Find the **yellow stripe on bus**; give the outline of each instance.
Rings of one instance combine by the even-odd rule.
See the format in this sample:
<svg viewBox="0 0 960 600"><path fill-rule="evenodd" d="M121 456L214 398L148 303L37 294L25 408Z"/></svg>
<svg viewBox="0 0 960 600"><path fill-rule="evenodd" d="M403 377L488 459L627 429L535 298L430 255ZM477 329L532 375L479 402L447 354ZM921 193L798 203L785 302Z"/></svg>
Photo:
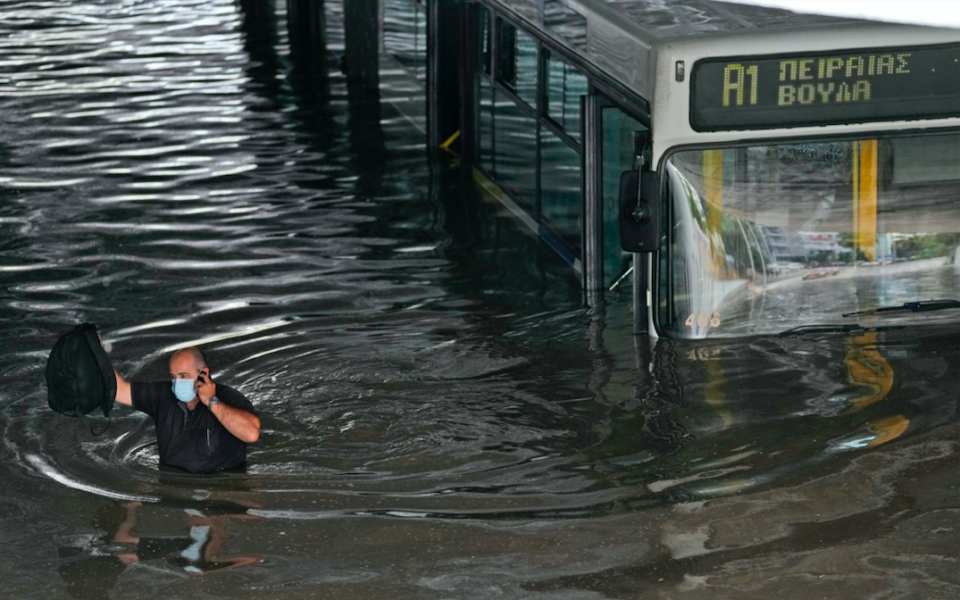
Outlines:
<svg viewBox="0 0 960 600"><path fill-rule="evenodd" d="M454 134L447 139L444 143L442 143L440 147L443 149L447 149L460 135L460 130L457 130Z"/></svg>
<svg viewBox="0 0 960 600"><path fill-rule="evenodd" d="M867 261L876 261L877 230L877 184L878 140L864 140L853 144L854 152L853 192L854 196L854 229L855 251L860 250ZM854 256L855 261L859 253Z"/></svg>

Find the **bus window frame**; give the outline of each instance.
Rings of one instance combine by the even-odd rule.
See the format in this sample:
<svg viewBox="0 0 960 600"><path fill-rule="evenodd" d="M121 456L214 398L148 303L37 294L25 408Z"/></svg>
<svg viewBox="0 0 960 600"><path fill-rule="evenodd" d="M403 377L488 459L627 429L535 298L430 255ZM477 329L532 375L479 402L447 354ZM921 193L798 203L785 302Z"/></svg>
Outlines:
<svg viewBox="0 0 960 600"><path fill-rule="evenodd" d="M666 162L679 152L744 148L760 145L776 145L824 142L846 142L870 139L882 140L928 134L960 134L960 126L948 126L946 127L927 127L863 131L854 133L838 132L826 135L785 136L752 138L726 142L687 144L670 147L661 154L657 167L657 172L660 184L659 194L661 205L661 249L656 252L652 264L649 279L652 284L650 310L652 323L649 324L658 337L682 340L687 338L670 335L664 331L666 327L661 328L660 295L661 255L665 252L668 269L667 287L672 288L672 240L673 204L670 200L668 179L665 175ZM747 334L742 337L769 337L776 334ZM667 299L668 313L673 303L672 289Z"/></svg>
<svg viewBox="0 0 960 600"><path fill-rule="evenodd" d="M583 261L585 231L581 231L581 248L575 248L547 222L542 219L541 200L542 193L541 176L541 128L546 128L575 150L580 155L581 183L581 202L585 202L587 175L586 114L581 114L581 141L573 138L548 116L545 102L544 51L567 63L587 78L589 96L601 96L649 130L652 140L653 132L649 101L620 83L581 57L554 33L541 29L507 7L487 3L483 0L473 0L464 4L465 11L471 11L475 5L478 9L487 11L491 20L491 73L485 73L478 59L475 20L473 15L468 12L467 44L472 50L464 54L469 57L469 66L461 73L461 78L486 77L490 84L495 100L498 91L537 122L536 183L535 209L530 213L539 227L575 256ZM537 67L536 106L532 107L513 90L501 81L500 67L501 39L500 28L503 21L531 37L537 44ZM515 200L520 194L496 175L496 111L494 107L493 122L493 170L488 170L477 160L470 160L471 166L491 179ZM471 108L472 122L469 128L473 134L474 153L478 158L477 111ZM471 102L477 107L479 90L471 84ZM588 221L584 212L583 222Z"/></svg>
<svg viewBox="0 0 960 600"><path fill-rule="evenodd" d="M543 47L556 54L576 68L587 77L591 90L600 91L620 106L620 108L647 127L651 128L651 110L649 101L608 75L580 56L555 34L546 30L538 30L536 24L530 24L527 19L502 5L489 3L483 0L473 0L464 4L465 8L475 4L485 8L490 12L492 20L503 19L532 37ZM499 53L497 32L494 32L494 50ZM494 58L494 71L491 75L496 82L497 62Z"/></svg>
<svg viewBox="0 0 960 600"><path fill-rule="evenodd" d="M549 66L548 61L557 59L571 66L587 79L588 93L592 87L589 77L574 65L570 64L561 57L555 57L550 49L541 45L540 51L539 70L540 85L541 91L539 99L541 108L540 114L552 131L582 153L583 141L575 138L566 131L561 124L550 115L549 98ZM584 115L581 113L580 117L581 125L580 129L583 128ZM582 136L582 131L578 131L578 134Z"/></svg>
<svg viewBox="0 0 960 600"><path fill-rule="evenodd" d="M484 3L476 3L482 10L486 8L492 19L491 36L494 40L491 49L492 73L486 74L478 62L474 63L472 73L489 79L495 98L498 92L504 95L520 110L536 122L536 149L535 169L536 193L533 199L531 215L539 226L543 228L570 253L582 260L583 248L574 246L548 222L543 219L542 210L542 175L540 167L542 160L542 138L541 129L545 128L578 153L581 159L581 179L584 172L583 165L584 145L566 132L546 114L544 79L545 68L544 51L553 53L554 49L532 31L519 22L504 16ZM501 29L504 23L525 34L535 41L537 50L537 68L536 105L532 106L502 81L500 56L502 48L502 38ZM497 176L495 166L492 173L479 164L473 164L515 198L519 197L519 193ZM493 135L494 165L496 162L496 126L494 125ZM583 73L586 78L590 81L589 74ZM495 109L493 117L495 124L496 118Z"/></svg>

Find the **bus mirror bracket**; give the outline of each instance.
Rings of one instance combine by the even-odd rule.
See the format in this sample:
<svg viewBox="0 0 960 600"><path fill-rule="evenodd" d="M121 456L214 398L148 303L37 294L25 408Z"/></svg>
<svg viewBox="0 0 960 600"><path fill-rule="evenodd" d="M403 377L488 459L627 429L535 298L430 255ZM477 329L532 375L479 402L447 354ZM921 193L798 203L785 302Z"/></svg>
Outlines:
<svg viewBox="0 0 960 600"><path fill-rule="evenodd" d="M660 237L660 207L656 172L644 169L641 163L640 169L622 172L620 180L619 217L621 245L625 252L652 252L659 249Z"/></svg>

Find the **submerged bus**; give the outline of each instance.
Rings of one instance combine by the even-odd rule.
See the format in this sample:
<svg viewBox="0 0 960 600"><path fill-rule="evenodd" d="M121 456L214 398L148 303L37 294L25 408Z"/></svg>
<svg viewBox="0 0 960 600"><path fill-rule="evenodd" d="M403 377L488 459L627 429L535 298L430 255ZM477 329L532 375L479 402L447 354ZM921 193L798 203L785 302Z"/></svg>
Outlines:
<svg viewBox="0 0 960 600"><path fill-rule="evenodd" d="M459 126L457 143L465 165L484 192L502 202L568 264L588 291L608 290L632 280L636 330L657 337L695 338L775 334L821 328L858 330L877 324L960 319L960 37L960 30L858 21L706 0L474 0L457 5ZM436 54L444 45L426 44Z"/></svg>

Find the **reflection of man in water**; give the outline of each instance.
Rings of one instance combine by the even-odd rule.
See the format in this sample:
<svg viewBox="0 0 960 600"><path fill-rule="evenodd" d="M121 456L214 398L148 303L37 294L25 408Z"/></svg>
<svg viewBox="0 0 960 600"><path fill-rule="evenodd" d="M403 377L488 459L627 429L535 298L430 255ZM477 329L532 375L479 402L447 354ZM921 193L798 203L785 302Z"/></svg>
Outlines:
<svg viewBox="0 0 960 600"><path fill-rule="evenodd" d="M128 382L117 372L117 402L148 414L154 419L157 429L160 463L195 473L208 472L241 467L246 463L246 445L259 439L260 422L251 403L239 392L223 384L214 384L204 354L197 348L190 347L179 350L171 357L169 365L171 382Z"/></svg>
<svg viewBox="0 0 960 600"><path fill-rule="evenodd" d="M89 548L70 546L58 549L62 559L87 551L89 555L83 559L65 563L59 569L70 595L81 600L101 600L116 583L120 574L128 565L166 558L166 562L194 575L202 575L217 570L239 567L258 563L262 558L257 555L222 557L217 555L226 538L226 524L228 520L258 519L239 507L214 511L223 514L207 515L194 508L184 508L189 535L169 537L144 537L136 534L137 512L141 502L129 502L122 505L113 503L101 507L95 515L94 524L105 532L103 537L91 543ZM121 545L124 550L111 552L103 543Z"/></svg>

